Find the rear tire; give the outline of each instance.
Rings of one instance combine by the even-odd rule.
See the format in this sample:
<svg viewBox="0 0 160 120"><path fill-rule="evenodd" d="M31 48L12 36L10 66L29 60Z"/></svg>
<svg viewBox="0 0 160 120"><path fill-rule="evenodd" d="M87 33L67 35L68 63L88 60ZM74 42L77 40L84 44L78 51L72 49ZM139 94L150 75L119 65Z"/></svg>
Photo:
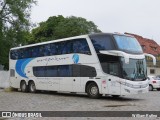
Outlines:
<svg viewBox="0 0 160 120"><path fill-rule="evenodd" d="M29 92L32 93L36 93L36 87L34 82L32 81L30 82L29 83Z"/></svg>
<svg viewBox="0 0 160 120"><path fill-rule="evenodd" d="M149 85L149 91L153 91L153 86L151 85Z"/></svg>
<svg viewBox="0 0 160 120"><path fill-rule="evenodd" d="M95 99L100 97L99 91L98 87L96 83L93 82L91 83L87 86L87 93L89 97Z"/></svg>
<svg viewBox="0 0 160 120"><path fill-rule="evenodd" d="M22 81L20 85L21 92L27 92L28 91L28 87L25 81Z"/></svg>

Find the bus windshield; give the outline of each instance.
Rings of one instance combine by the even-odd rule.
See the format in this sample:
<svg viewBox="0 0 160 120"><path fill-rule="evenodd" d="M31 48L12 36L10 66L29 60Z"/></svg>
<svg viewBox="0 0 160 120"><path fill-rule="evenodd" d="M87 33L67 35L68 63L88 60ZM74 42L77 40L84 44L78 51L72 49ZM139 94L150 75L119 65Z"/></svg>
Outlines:
<svg viewBox="0 0 160 120"><path fill-rule="evenodd" d="M138 81L145 80L147 76L146 74L147 74L146 62L145 59L130 59L129 64L127 64L124 62L124 58L122 57L121 56L122 70L122 74L124 79L126 79L134 81Z"/></svg>
<svg viewBox="0 0 160 120"><path fill-rule="evenodd" d="M119 49L125 52L141 53L143 53L142 49L139 43L136 39L137 38L127 36L119 35L114 35L115 40Z"/></svg>

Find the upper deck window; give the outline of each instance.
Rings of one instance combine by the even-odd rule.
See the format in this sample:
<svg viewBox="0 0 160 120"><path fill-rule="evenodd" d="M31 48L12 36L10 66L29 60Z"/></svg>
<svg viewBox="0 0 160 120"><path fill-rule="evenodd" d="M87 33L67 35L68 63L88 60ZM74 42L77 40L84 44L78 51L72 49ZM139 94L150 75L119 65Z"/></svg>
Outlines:
<svg viewBox="0 0 160 120"><path fill-rule="evenodd" d="M126 52L141 53L143 53L142 49L139 43L136 39L137 38L127 36L119 35L114 35L115 40L119 49Z"/></svg>
<svg viewBox="0 0 160 120"><path fill-rule="evenodd" d="M98 36L90 36L91 39L93 44L96 51L97 52L99 52L101 50L114 50L115 48L112 37L109 35L102 35Z"/></svg>
<svg viewBox="0 0 160 120"><path fill-rule="evenodd" d="M86 39L84 38L80 38L76 39L65 41L53 43L51 43L40 45L30 47L22 48L14 50L11 50L10 54L10 58L15 60L18 59L32 58L37 57L49 56L56 55L62 55L66 54L77 53L91 55L91 52L88 44Z"/></svg>

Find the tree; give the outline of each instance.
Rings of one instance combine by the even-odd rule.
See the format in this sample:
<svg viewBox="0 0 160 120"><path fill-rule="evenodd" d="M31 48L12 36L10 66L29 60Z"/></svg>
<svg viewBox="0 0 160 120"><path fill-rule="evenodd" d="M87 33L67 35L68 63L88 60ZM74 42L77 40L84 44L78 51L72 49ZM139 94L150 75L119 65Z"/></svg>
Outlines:
<svg viewBox="0 0 160 120"><path fill-rule="evenodd" d="M88 21L84 18L72 16L70 17L66 17L66 18L61 15L57 16L50 17L46 22L41 22L38 27L32 30L32 38L29 42L29 43L33 43L45 41L57 39L68 37L70 37L80 35L94 33L101 32L97 27L92 21Z"/></svg>
<svg viewBox="0 0 160 120"><path fill-rule="evenodd" d="M0 64L5 65L5 68L8 68L8 64L7 66L8 61L8 57L9 49L12 47L16 46L21 43L21 44L25 44L26 40L24 35L28 33L30 25L31 25L29 20L30 16L31 8L33 4L36 4L36 1L32 0L1 0L0 3Z"/></svg>

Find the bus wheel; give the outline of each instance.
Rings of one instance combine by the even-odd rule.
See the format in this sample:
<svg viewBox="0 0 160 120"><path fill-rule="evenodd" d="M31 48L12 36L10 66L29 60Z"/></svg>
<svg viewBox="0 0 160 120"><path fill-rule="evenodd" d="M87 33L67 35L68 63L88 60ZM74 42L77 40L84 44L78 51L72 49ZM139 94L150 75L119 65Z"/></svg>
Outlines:
<svg viewBox="0 0 160 120"><path fill-rule="evenodd" d="M20 88L22 92L27 92L28 91L28 87L25 81L22 81L20 85Z"/></svg>
<svg viewBox="0 0 160 120"><path fill-rule="evenodd" d="M93 82L91 83L87 86L87 93L90 98L94 98L95 99L100 97L98 86L97 87L96 83Z"/></svg>
<svg viewBox="0 0 160 120"><path fill-rule="evenodd" d="M30 82L29 83L29 92L34 93L36 92L36 87L34 82L32 81Z"/></svg>

